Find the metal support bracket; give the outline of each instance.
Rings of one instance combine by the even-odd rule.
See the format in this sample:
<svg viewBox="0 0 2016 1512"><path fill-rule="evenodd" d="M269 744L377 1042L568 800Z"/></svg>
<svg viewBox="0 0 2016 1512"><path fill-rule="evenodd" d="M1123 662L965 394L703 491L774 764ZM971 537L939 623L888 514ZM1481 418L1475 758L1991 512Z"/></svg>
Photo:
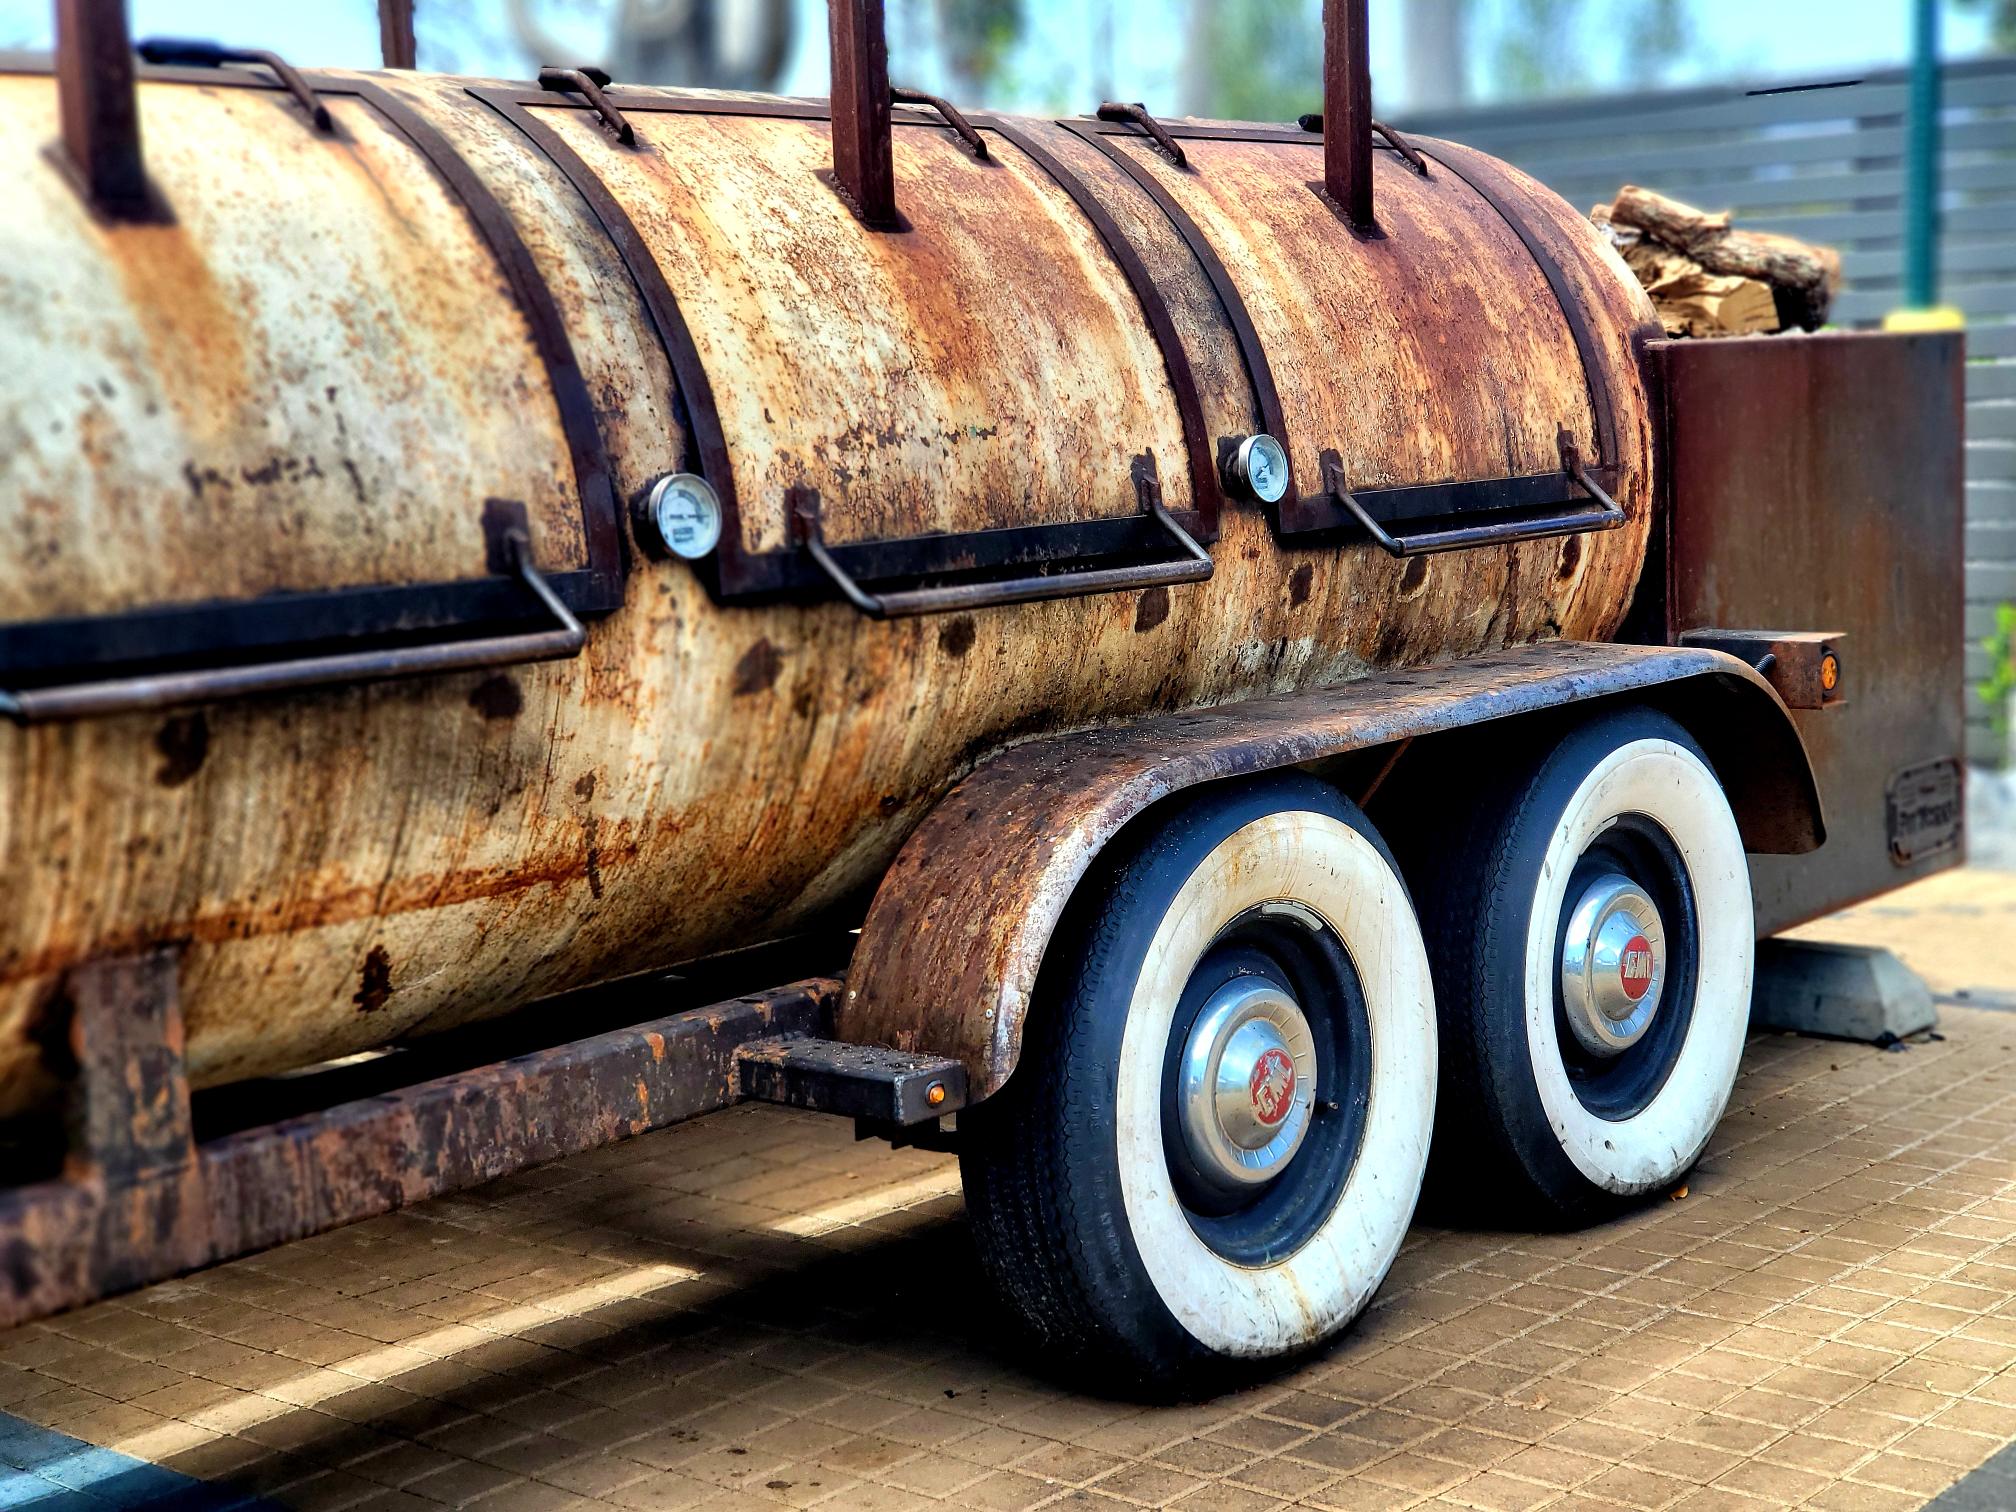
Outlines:
<svg viewBox="0 0 2016 1512"><path fill-rule="evenodd" d="M975 582L878 594L867 589L839 562L824 539L817 490L793 489L792 528L798 543L858 610L875 619L892 619L1205 581L1216 570L1208 550L1186 531L1165 507L1152 457L1137 458L1133 475L1142 509L1184 553L1176 559L1118 567L1059 571L996 581Z"/></svg>
<svg viewBox="0 0 2016 1512"><path fill-rule="evenodd" d="M778 1037L745 1043L735 1054L740 1093L744 1098L857 1119L881 1128L908 1128L931 1122L966 1105L968 1076L962 1063L946 1058L810 1037Z"/></svg>
<svg viewBox="0 0 2016 1512"><path fill-rule="evenodd" d="M1846 636L1840 632L1807 632L1703 628L1682 632L1678 638L1679 645L1720 650L1750 664L1769 682L1790 709L1824 710L1842 707L1848 702L1840 645Z"/></svg>

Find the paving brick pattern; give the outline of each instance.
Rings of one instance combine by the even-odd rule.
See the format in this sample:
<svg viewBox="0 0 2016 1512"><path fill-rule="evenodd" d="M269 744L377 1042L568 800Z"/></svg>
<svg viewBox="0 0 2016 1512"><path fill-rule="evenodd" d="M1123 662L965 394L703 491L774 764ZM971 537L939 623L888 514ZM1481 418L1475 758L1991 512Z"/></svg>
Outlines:
<svg viewBox="0 0 2016 1512"><path fill-rule="evenodd" d="M1976 1471L2016 1438L2016 1013L1949 1007L1943 1039L1898 1053L1773 1035L1752 1041L1729 1118L1683 1193L1592 1232L1545 1235L1416 1229L1375 1306L1340 1343L1274 1378L1211 1402L1160 1409L1073 1395L1067 1379L1013 1353L978 1279L948 1158L857 1143L843 1123L747 1108L0 1336L0 1412L240 1493L299 1508L621 1509L1175 1507L1207 1512L1281 1508L1824 1508L1988 1508L2001 1470Z"/></svg>

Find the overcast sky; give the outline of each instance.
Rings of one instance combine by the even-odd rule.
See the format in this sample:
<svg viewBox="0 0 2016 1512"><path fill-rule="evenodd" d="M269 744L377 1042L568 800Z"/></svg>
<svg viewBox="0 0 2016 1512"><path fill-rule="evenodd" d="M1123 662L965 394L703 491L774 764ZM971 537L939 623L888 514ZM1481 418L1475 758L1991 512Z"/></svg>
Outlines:
<svg viewBox="0 0 2016 1512"><path fill-rule="evenodd" d="M1842 74L1863 66L1900 63L1909 52L1910 0L1771 0L1768 24L1760 25L1758 0L1690 0L1698 50L1672 83ZM374 66L377 60L375 0L300 0L288 6L268 0L132 0L136 34L200 36L271 48L304 65ZM1029 0L1033 36L1018 62L1008 99L980 103L1046 109L1064 99L1089 99L1097 69L1086 53L1090 29L1086 0ZM1169 109L1173 99L1180 38L1167 4L1120 1L1115 70L1118 93ZM1404 0L1373 0L1374 67L1383 106L1397 113L1405 108L1399 54ZM787 89L795 93L823 93L826 68L821 0L799 0L804 22ZM50 29L51 0L0 0L0 45L47 46ZM1981 13L1949 5L1945 30L1948 57L1970 56L1986 45ZM505 50L489 58L470 57L465 66L516 75L525 65ZM1580 40L1590 58L1608 55L1594 40L1570 34L1563 45L1573 55ZM914 58L907 70L899 30L894 72L914 78L924 70ZM424 29L428 0L418 0ZM591 31L583 36L584 50L594 47Z"/></svg>

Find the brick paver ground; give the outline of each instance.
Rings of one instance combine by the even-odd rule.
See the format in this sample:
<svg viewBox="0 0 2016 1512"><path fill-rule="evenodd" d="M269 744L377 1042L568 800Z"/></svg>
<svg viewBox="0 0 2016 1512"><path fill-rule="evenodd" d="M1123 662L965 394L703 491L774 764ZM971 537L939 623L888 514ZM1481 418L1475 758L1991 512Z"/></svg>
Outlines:
<svg viewBox="0 0 2016 1512"><path fill-rule="evenodd" d="M1198 1512L1308 1507L1889 1509L1986 1506L2000 1471L1950 1489L2016 1439L2016 1013L1978 1003L2016 1002L2016 878L1965 872L1834 921L1832 936L1899 942L1946 996L1944 1038L1897 1053L1773 1035L1752 1041L1729 1118L1685 1189L1605 1228L1557 1235L1416 1229L1375 1306L1340 1342L1264 1384L1193 1406L1152 1408L1079 1396L1041 1361L1015 1357L977 1276L949 1158L855 1143L846 1124L756 1108L734 1112L0 1336L0 1412L279 1505L302 1508L630 1509L1176 1506Z"/></svg>

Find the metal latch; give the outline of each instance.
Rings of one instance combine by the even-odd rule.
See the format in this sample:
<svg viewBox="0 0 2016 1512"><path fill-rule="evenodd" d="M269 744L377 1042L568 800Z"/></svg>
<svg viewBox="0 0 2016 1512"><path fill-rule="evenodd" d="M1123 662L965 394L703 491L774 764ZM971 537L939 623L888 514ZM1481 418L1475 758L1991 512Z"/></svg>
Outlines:
<svg viewBox="0 0 2016 1512"><path fill-rule="evenodd" d="M318 132L333 133L335 127L329 111L300 72L275 53L264 49L230 47L206 40L159 38L143 40L135 49L143 60L152 65L215 68L236 64L262 66L270 70L309 117Z"/></svg>

